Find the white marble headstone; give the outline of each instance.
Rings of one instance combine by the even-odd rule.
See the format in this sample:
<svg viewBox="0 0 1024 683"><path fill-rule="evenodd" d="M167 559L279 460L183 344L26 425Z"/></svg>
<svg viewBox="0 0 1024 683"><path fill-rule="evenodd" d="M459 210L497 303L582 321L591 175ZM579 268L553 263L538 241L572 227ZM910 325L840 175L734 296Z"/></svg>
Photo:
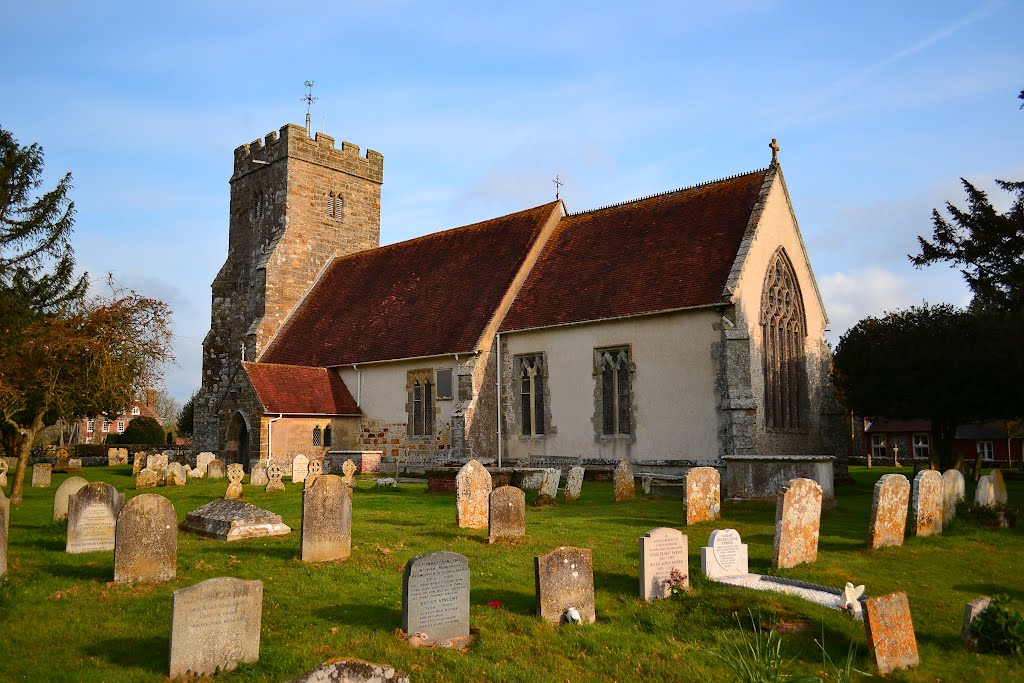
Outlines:
<svg viewBox="0 0 1024 683"><path fill-rule="evenodd" d="M701 547L701 562L702 570L705 576L712 579L723 577L742 575L748 573L748 546L742 543L739 533L735 529L714 530L709 537L709 547Z"/></svg>

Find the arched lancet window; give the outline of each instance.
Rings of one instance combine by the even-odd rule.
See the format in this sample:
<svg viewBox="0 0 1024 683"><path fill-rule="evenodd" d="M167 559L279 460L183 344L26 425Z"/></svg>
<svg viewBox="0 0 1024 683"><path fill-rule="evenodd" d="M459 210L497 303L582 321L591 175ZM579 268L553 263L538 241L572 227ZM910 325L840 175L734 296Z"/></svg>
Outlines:
<svg viewBox="0 0 1024 683"><path fill-rule="evenodd" d="M804 344L806 325L800 289L795 273L784 249L780 247L770 262L763 287L761 314L764 353L765 423L769 429L797 429L805 427L806 380L805 375Z"/></svg>
<svg viewBox="0 0 1024 683"><path fill-rule="evenodd" d="M312 433L312 446L321 446L322 438L322 434L320 426L315 426Z"/></svg>
<svg viewBox="0 0 1024 683"><path fill-rule="evenodd" d="M544 380L540 355L522 357L522 374L520 378L521 390L521 433L525 436L537 436L545 434Z"/></svg>
<svg viewBox="0 0 1024 683"><path fill-rule="evenodd" d="M332 447L332 430L330 425L324 427L323 434L323 447Z"/></svg>
<svg viewBox="0 0 1024 683"><path fill-rule="evenodd" d="M413 424L412 433L415 435L423 435L423 387L417 379L413 384L412 392L413 416Z"/></svg>
<svg viewBox="0 0 1024 683"><path fill-rule="evenodd" d="M631 385L631 372L628 348L620 348L600 351L599 363L601 390L601 412L602 434L608 436L631 434L632 412Z"/></svg>

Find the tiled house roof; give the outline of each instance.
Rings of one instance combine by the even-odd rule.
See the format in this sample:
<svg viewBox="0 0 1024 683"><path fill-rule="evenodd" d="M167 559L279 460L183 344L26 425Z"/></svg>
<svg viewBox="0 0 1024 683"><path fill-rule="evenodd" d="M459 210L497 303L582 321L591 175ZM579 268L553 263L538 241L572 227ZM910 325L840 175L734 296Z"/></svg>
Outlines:
<svg viewBox="0 0 1024 683"><path fill-rule="evenodd" d="M768 169L563 218L546 244L538 260L501 325L501 332L716 304L723 300L723 292Z"/></svg>
<svg viewBox="0 0 1024 683"><path fill-rule="evenodd" d="M313 415L359 415L361 411L343 381L336 372L325 368L243 362L243 368L266 414Z"/></svg>
<svg viewBox="0 0 1024 683"><path fill-rule="evenodd" d="M372 361L430 356L475 351L479 340L545 224L559 207L557 201L510 215L335 259L292 315L259 361L263 362L325 367Z"/></svg>

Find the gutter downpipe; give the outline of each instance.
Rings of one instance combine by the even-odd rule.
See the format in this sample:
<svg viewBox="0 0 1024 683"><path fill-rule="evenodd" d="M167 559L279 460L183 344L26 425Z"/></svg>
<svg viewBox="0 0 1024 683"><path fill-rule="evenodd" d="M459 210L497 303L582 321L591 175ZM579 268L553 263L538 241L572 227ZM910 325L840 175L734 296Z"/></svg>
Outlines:
<svg viewBox="0 0 1024 683"><path fill-rule="evenodd" d="M270 419L267 424L268 432L267 452L268 454L267 463L268 467L272 459L272 426L274 422L283 418L283 413L280 413L277 417Z"/></svg>
<svg viewBox="0 0 1024 683"><path fill-rule="evenodd" d="M497 431L497 460L499 470L502 466L502 440L501 417L501 347L500 343L501 335L497 332L496 379L496 392L497 396L496 405Z"/></svg>
<svg viewBox="0 0 1024 683"><path fill-rule="evenodd" d="M361 405L361 372L358 368L356 363L353 363L352 366L353 370L357 373L357 389L356 402L357 406Z"/></svg>

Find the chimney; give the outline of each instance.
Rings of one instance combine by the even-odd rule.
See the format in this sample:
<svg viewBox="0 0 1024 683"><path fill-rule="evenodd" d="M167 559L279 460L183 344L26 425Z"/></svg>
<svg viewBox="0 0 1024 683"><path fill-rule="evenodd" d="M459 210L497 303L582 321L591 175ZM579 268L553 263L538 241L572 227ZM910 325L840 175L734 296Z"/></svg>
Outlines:
<svg viewBox="0 0 1024 683"><path fill-rule="evenodd" d="M156 393L157 393L155 389L147 389L146 394L146 406L152 409L155 409L156 399Z"/></svg>

